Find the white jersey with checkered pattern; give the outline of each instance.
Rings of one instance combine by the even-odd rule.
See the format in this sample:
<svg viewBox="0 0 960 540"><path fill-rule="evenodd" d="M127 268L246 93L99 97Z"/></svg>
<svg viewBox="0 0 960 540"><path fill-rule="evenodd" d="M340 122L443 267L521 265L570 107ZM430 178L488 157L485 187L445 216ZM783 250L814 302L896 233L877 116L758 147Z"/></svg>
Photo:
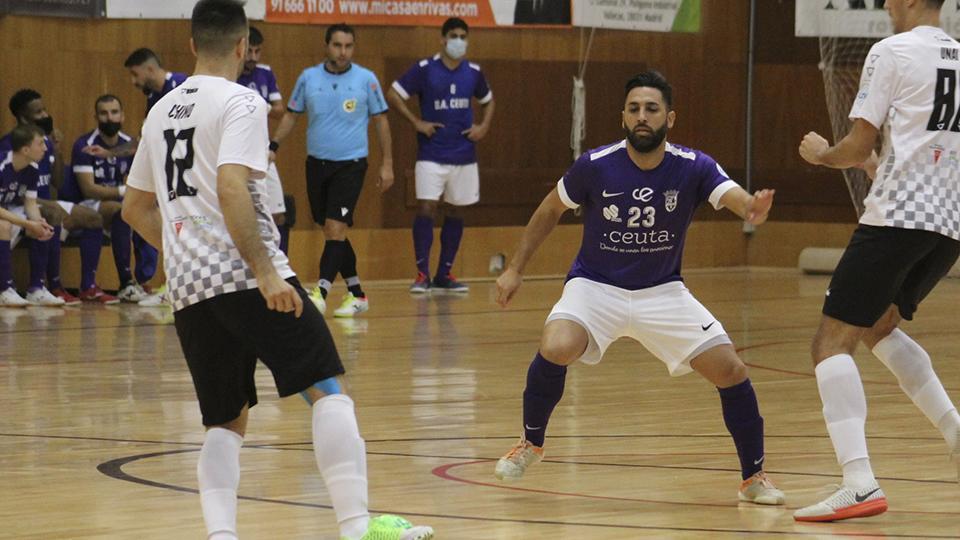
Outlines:
<svg viewBox="0 0 960 540"><path fill-rule="evenodd" d="M860 88L849 116L853 120L862 119L883 131L883 144L876 178L865 200L865 211L860 220L862 224L932 231L954 239L960 239L960 97L958 73L960 69L960 44L937 27L920 26L909 31L897 34L875 44L868 53L861 76Z"/></svg>
<svg viewBox="0 0 960 540"><path fill-rule="evenodd" d="M264 178L268 165L267 105L261 96L252 90L222 78L209 76L192 76L160 100L151 110L143 126L142 138L127 181L129 186L156 194L163 221L163 256L169 296L174 309L178 310L221 294L256 288L257 282L249 266L242 258L227 230L217 193L217 169L223 164L239 164L251 169L249 187L262 240L281 277L285 279L294 276L286 257L278 247L279 234L266 205L267 196Z"/></svg>

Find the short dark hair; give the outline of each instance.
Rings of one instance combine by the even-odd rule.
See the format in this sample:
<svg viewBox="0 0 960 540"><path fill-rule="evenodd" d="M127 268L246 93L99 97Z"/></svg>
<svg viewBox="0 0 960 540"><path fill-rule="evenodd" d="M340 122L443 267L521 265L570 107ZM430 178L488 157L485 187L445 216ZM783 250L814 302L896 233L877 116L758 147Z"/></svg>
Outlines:
<svg viewBox="0 0 960 540"><path fill-rule="evenodd" d="M28 104L34 100L42 98L41 94L35 90L28 88L24 88L19 90L10 98L8 106L12 114L19 122L19 118L28 112L27 109Z"/></svg>
<svg viewBox="0 0 960 540"><path fill-rule="evenodd" d="M13 129L10 134L12 149L13 152L17 152L24 147L28 146L34 141L37 136L44 137L45 135L42 129L35 125L29 124L20 124Z"/></svg>
<svg viewBox="0 0 960 540"><path fill-rule="evenodd" d="M441 35L446 36L448 32L449 32L455 29L461 29L469 33L469 28L467 23L463 19L455 17L451 17L446 20L443 24L441 30Z"/></svg>
<svg viewBox="0 0 960 540"><path fill-rule="evenodd" d="M143 47L135 50L128 56L124 63L124 68L130 68L143 65L144 64L151 60L156 61L158 65L163 66L160 57L153 50Z"/></svg>
<svg viewBox="0 0 960 540"><path fill-rule="evenodd" d="M95 102L95 112L99 111L98 110L98 106L102 103L106 103L114 101L117 101L122 111L123 105L122 100L118 96L111 94L104 94L97 98Z"/></svg>
<svg viewBox="0 0 960 540"><path fill-rule="evenodd" d="M257 46L262 44L264 40L262 33L254 26L249 26L249 32L248 43L252 46Z"/></svg>
<svg viewBox="0 0 960 540"><path fill-rule="evenodd" d="M649 70L636 75L628 80L625 86L625 97L629 94L632 89L640 87L647 87L659 89L668 108L672 108L672 88L664 76L656 70Z"/></svg>
<svg viewBox="0 0 960 540"><path fill-rule="evenodd" d="M328 44L331 42L334 33L338 32L342 32L353 36L355 40L356 38L355 30L349 25L345 23L338 23L332 25L327 28L325 35L325 43Z"/></svg>
<svg viewBox="0 0 960 540"><path fill-rule="evenodd" d="M937 9L941 9L945 1L946 0L926 0L926 3L928 7Z"/></svg>
<svg viewBox="0 0 960 540"><path fill-rule="evenodd" d="M219 55L227 54L236 44L238 39L247 38L249 34L248 24L242 0L200 0L195 6L192 13L191 26L192 37L198 53L203 52Z"/></svg>

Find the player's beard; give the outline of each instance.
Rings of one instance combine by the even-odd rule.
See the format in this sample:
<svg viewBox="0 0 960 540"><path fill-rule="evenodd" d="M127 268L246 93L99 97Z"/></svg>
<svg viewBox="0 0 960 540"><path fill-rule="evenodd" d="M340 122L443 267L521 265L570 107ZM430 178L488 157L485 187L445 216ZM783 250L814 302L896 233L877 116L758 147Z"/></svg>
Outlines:
<svg viewBox="0 0 960 540"><path fill-rule="evenodd" d="M665 122L664 125L648 134L641 134L636 132L632 129L625 127L626 137L631 146L638 152L643 153L648 153L658 148L665 138L668 130L667 124Z"/></svg>
<svg viewBox="0 0 960 540"><path fill-rule="evenodd" d="M242 67L242 74L247 75L251 74L257 66L257 62L253 62L251 61L247 62L245 61Z"/></svg>

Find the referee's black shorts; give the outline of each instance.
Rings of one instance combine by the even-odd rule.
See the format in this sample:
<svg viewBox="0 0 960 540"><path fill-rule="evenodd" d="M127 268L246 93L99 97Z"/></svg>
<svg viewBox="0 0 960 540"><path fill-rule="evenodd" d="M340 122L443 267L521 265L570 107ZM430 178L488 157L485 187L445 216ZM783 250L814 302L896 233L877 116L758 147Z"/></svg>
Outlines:
<svg viewBox="0 0 960 540"><path fill-rule="evenodd" d="M333 340L322 316L294 277L287 280L298 292L303 302L303 313L298 319L292 314L269 310L258 289L223 294L174 312L175 326L194 384L205 426L224 424L238 417L244 405L251 407L258 403L254 375L258 358L270 369L281 397L289 396L305 390L316 382L342 374L344 370Z"/></svg>
<svg viewBox="0 0 960 540"><path fill-rule="evenodd" d="M306 163L307 192L314 221L321 226L328 219L343 222L349 226L353 225L354 211L361 192L368 164L366 158L343 161L324 160L308 156Z"/></svg>
<svg viewBox="0 0 960 540"><path fill-rule="evenodd" d="M934 232L890 227L869 226L860 224L855 231L832 277L823 306L823 314L858 327L872 327L892 304L897 306L900 316L911 321L920 303L953 266L960 254L960 242Z"/></svg>

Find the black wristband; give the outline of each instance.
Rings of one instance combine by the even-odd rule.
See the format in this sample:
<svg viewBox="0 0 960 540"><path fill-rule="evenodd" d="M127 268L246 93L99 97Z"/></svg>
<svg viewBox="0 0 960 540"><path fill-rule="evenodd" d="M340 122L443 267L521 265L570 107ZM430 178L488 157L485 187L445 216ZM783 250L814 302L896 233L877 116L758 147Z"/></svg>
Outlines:
<svg viewBox="0 0 960 540"><path fill-rule="evenodd" d="M279 144L277 141L271 140L269 144L269 150L273 152L276 152L279 148Z"/></svg>

